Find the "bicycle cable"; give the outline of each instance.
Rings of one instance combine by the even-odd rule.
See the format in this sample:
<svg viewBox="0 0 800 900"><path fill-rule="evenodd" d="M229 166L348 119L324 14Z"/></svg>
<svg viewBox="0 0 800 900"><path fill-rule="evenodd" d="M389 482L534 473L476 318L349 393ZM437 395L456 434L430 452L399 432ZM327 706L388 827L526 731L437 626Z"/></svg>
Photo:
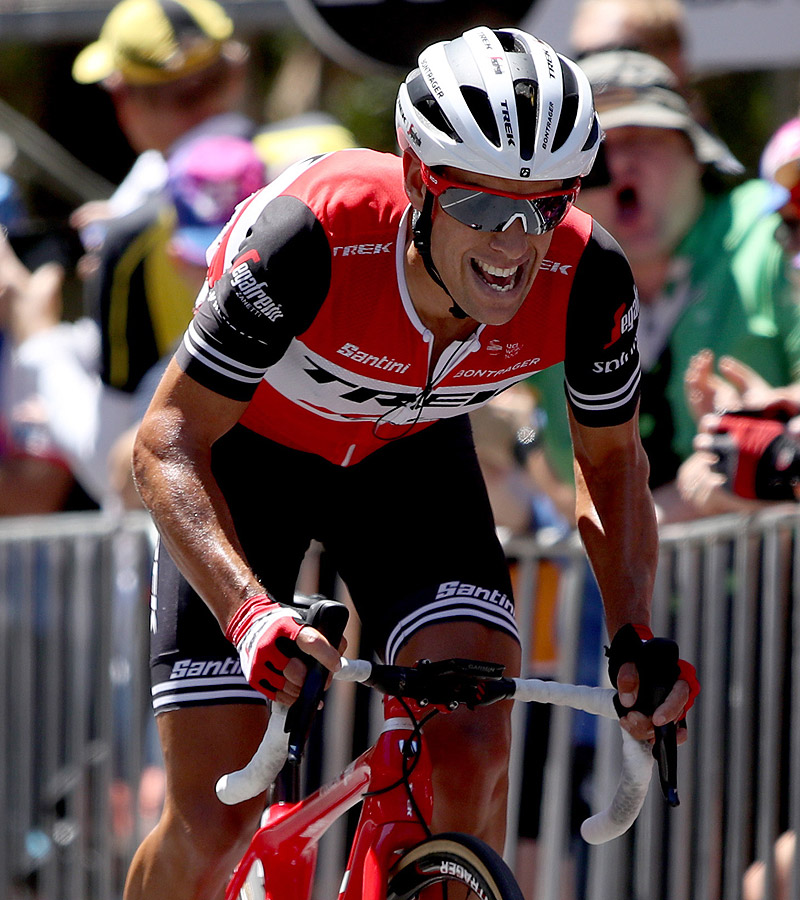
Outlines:
<svg viewBox="0 0 800 900"><path fill-rule="evenodd" d="M426 376L426 382L424 386L410 401L402 402L381 415L373 424L372 432L374 437L388 443L406 436L419 424L426 402L434 390L434 371L429 371ZM385 436L379 433L380 426L388 424L383 420L405 407L410 410L417 410L411 423L405 423L406 427L401 433ZM464 348L465 341L454 341L457 345L450 354L443 367L435 366L441 370L440 381L449 373L449 369L458 355Z"/></svg>
<svg viewBox="0 0 800 900"><path fill-rule="evenodd" d="M420 825L428 838L432 837L432 832L414 797L410 784L410 778L419 761L421 753L421 734L423 726L439 713L438 709L433 709L421 720L417 721L410 707L402 697L396 697L406 712L413 725L411 738L404 743L402 754L403 762L402 776L393 783L387 786L365 793L363 797L372 797L389 792L402 785L405 789L409 804Z"/></svg>

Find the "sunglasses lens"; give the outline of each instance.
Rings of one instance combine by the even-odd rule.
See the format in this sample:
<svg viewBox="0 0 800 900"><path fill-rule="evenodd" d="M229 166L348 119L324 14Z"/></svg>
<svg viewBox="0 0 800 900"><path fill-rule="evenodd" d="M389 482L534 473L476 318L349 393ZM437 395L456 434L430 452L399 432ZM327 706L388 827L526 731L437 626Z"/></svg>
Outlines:
<svg viewBox="0 0 800 900"><path fill-rule="evenodd" d="M533 235L543 234L553 229L562 221L572 204L573 194L560 194L555 196L528 199L503 196L461 188L447 188L439 197L440 206L450 216L476 230L497 232L506 230L517 220L521 221L527 233Z"/></svg>

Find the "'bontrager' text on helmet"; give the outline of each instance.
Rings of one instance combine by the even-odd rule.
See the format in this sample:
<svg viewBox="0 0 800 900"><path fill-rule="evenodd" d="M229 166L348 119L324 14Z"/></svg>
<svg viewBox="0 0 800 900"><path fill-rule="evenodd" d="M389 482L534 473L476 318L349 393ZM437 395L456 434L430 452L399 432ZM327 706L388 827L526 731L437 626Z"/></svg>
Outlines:
<svg viewBox="0 0 800 900"><path fill-rule="evenodd" d="M476 27L455 40L436 43L420 53L418 64L400 87L396 105L397 136L401 150L411 149L427 167L450 166L489 176L532 181L567 179L585 175L592 167L602 135L594 109L590 83L580 68L547 44L518 29L493 30L487 27Z"/></svg>

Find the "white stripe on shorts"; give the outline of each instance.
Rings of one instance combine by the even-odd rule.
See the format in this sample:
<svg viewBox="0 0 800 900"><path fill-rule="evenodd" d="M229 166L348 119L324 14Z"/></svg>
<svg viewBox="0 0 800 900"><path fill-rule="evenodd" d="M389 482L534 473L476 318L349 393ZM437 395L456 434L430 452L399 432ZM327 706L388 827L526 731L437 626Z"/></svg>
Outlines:
<svg viewBox="0 0 800 900"><path fill-rule="evenodd" d="M394 664L396 655L404 643L417 631L427 625L456 620L470 620L479 622L506 633L519 641L517 625L513 612L503 606L481 600L471 596L454 596L445 602L440 599L418 609L400 621L389 635L386 645L385 658L387 664Z"/></svg>
<svg viewBox="0 0 800 900"><path fill-rule="evenodd" d="M153 710L156 714L165 707L177 707L204 704L209 705L242 701L252 702L257 701L267 702L267 698L249 685L244 677L233 676L228 678L217 677L174 679L154 685L151 689Z"/></svg>

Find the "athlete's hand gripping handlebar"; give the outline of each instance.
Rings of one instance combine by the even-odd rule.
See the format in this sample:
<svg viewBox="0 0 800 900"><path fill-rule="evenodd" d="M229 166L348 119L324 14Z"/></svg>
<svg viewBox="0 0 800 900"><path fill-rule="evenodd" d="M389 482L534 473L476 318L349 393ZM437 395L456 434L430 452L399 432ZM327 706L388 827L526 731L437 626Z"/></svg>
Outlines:
<svg viewBox="0 0 800 900"><path fill-rule="evenodd" d="M629 708L623 706L619 700L615 701L618 714L622 718L634 709L650 717L664 703L678 679L686 680L691 692L683 713L690 708L700 688L692 665L679 658L678 644L666 638L655 638L647 626L628 624L619 629L606 652L609 659L609 678L616 687L620 668L626 662L634 662L638 673L639 687L635 704ZM673 807L680 805L677 790L677 726L674 721L654 728L655 739L652 752L658 763L661 789L666 802Z"/></svg>
<svg viewBox="0 0 800 900"><path fill-rule="evenodd" d="M268 727L258 749L250 761L242 770L224 775L217 781L216 792L220 800L231 806L251 798L264 791L273 784L287 760L295 764L299 763L316 712L323 696L329 672L322 664L305 654L300 654L309 668L300 695L290 708L273 701ZM303 614L304 622L320 631L335 648L339 646L349 615L347 607L338 602L319 598Z"/></svg>
<svg viewBox="0 0 800 900"><path fill-rule="evenodd" d="M655 638L648 642L651 652L642 656L637 664L640 682L636 708L650 716L666 700L680 673L678 666L679 655L678 646L674 641ZM658 764L660 784L663 796L671 807L680 805L677 790L677 726L674 721L663 725L654 727L655 738L652 754ZM618 713L624 715L629 711L619 704Z"/></svg>
<svg viewBox="0 0 800 900"><path fill-rule="evenodd" d="M288 748L288 762L295 765L300 763L305 745L309 735L313 720L324 694L327 680L330 674L323 664L302 652L299 656L306 664L308 669L300 695L289 709L284 728L289 733ZM349 616L349 610L341 603L321 598L312 604L305 616L306 624L318 630L335 649L339 647Z"/></svg>

